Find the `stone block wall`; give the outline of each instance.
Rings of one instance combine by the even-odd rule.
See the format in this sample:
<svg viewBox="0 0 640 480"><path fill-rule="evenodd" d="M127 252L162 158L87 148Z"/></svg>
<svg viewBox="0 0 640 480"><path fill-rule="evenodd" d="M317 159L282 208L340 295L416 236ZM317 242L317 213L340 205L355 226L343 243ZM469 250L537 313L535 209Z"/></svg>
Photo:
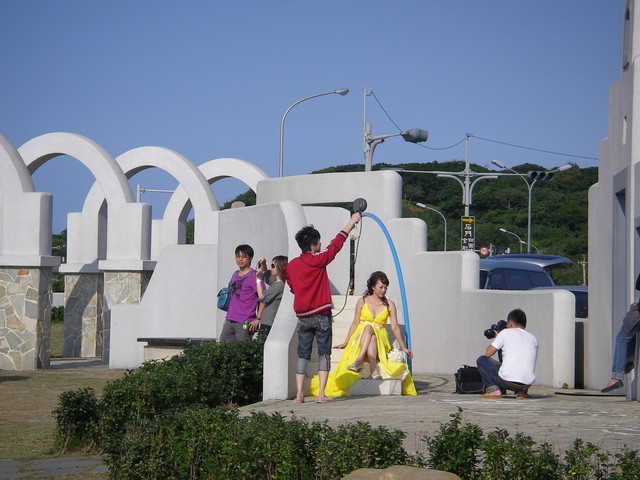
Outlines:
<svg viewBox="0 0 640 480"><path fill-rule="evenodd" d="M37 368L48 368L50 359L50 344L51 292L52 269L48 267L40 267L36 268L28 267L0 267L0 369L17 371L24 370L33 370Z"/></svg>
<svg viewBox="0 0 640 480"><path fill-rule="evenodd" d="M92 357L101 356L103 339L103 318L102 311L103 273L88 273L74 274L66 273L65 278L65 300L63 358Z"/></svg>

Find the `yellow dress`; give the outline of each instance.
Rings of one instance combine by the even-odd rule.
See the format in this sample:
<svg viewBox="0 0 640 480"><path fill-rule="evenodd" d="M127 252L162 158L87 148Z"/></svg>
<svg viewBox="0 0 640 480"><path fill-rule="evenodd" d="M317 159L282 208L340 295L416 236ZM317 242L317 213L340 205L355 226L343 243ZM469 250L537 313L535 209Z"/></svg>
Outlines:
<svg viewBox="0 0 640 480"><path fill-rule="evenodd" d="M360 342L362 334L366 325L371 325L374 329L377 346L379 362L377 366L379 374L385 379L403 379L402 388L403 395L418 395L406 363L399 363L391 361L387 358L387 353L392 349L385 327L390 312L386 307L374 318L367 304L365 302L360 313L360 320L358 325L349 340L337 367L336 371L330 372L324 394L331 397L348 396L348 389L360 379L360 373L348 370L347 366L354 363L360 352ZM319 379L316 374L312 379L309 388L309 395L318 396L319 390Z"/></svg>

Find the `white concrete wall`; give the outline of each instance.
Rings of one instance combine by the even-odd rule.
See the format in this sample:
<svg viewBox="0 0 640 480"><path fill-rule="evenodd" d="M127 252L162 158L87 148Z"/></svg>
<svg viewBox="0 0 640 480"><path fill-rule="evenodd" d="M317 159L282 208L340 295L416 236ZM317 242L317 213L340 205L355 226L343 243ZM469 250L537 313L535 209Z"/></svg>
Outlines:
<svg viewBox="0 0 640 480"><path fill-rule="evenodd" d="M180 245L165 248L142 299L139 304L119 304L114 306L111 311L110 354L109 361L110 368L134 368L142 364L144 343L137 342L138 337L174 337L213 338L219 335L216 323L217 263L217 247L212 245Z"/></svg>
<svg viewBox="0 0 640 480"><path fill-rule="evenodd" d="M590 189L589 198L589 320L586 331L585 368L585 386L593 388L604 386L610 377L614 340L629 306L638 294L634 287L640 264L638 229L640 225L640 197L638 193L640 174L638 167L640 160L640 120L637 116L640 112L640 88L636 58L640 51L640 9L637 0L630 0L625 7L630 9L630 19L624 23L629 41L623 48L630 63L627 69L621 71L621 79L610 88L609 96L608 137L599 144L599 182ZM637 396L638 392L636 385L632 396Z"/></svg>
<svg viewBox="0 0 640 480"><path fill-rule="evenodd" d="M478 290L478 256L470 252L426 252L426 225L419 219L391 218L384 222L397 250L405 284L412 345L415 355L413 367L415 373L453 374L461 364L473 364L489 343L482 334L489 325L502 318L513 308L520 307L528 314L530 331L539 338L540 353L537 371L538 384L558 386L573 384L573 296L567 292L506 292ZM278 254L285 254L294 259L300 252L293 236L303 225L312 224L320 231L325 246L346 223L351 212L339 208L304 206L291 200L268 204L261 202L258 206L226 210L219 213L219 244L215 246L191 246L169 247L163 251L141 304L116 306L112 313L112 337L111 367L130 368L139 365L143 358L142 347L136 341L137 337L219 336L225 313L215 309L215 293L227 283L236 267L234 253L236 246L245 242L255 249L254 267L260 255L269 259ZM265 348L264 398L286 398L294 393L294 370L297 340L295 333L296 319L292 309L293 296L286 288L281 307ZM388 243L374 219L365 216L354 235L360 235L356 267L356 295L364 291L366 278L375 270L384 270L390 277L389 297L399 306L399 322L405 324L404 306L401 299L398 276ZM374 172L369 174L371 191L362 188L358 173L320 176L313 188L327 196L333 188L339 189L338 199L368 197L376 199L379 189L386 190L385 182L396 182L395 172ZM349 284L349 246L348 242L328 269L334 294L344 294ZM358 185L357 194L346 191L348 185Z"/></svg>

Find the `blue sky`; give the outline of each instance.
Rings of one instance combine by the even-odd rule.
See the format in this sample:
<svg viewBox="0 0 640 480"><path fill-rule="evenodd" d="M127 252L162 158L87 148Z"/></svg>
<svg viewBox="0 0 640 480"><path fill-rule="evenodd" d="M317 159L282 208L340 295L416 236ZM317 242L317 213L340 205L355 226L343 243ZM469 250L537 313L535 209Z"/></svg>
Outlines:
<svg viewBox="0 0 640 480"><path fill-rule="evenodd" d="M486 166L495 158L509 166L530 162L549 168L573 162L581 166L596 166L597 160L556 155L489 142L480 138L585 157L597 157L598 143L607 136L608 88L620 77L622 0L517 0L325 1L75 0L0 0L0 56L3 66L0 78L0 131L16 148L35 136L56 131L76 132L93 139L115 157L135 147L153 145L171 148L197 165L218 157L237 157L255 164L271 176L278 176L280 118L289 105L306 96L342 88L350 88L348 96L330 95L312 99L295 106L287 116L284 146L284 174L295 175L345 163L363 163L364 88L372 88L375 95L366 97L367 120L377 136L417 127L430 131L429 141L419 146L392 137L375 150L374 163L432 162L465 158L465 142L447 150L470 133L469 161ZM36 189L54 194L54 233L66 228L66 212L79 210L94 179L77 160L61 157L49 161L34 174ZM152 189L175 189L176 181L165 172L146 170L130 181ZM221 204L247 189L238 182L227 178L212 187ZM148 193L142 199L154 205L154 218L160 217L168 195Z"/></svg>

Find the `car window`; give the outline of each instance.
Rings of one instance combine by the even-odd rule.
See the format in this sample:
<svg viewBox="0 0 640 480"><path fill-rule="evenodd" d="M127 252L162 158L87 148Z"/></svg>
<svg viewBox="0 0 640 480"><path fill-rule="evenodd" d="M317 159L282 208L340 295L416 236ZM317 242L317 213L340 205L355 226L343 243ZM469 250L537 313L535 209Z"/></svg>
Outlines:
<svg viewBox="0 0 640 480"><path fill-rule="evenodd" d="M484 270L480 270L479 275L479 288L485 288L486 285L488 272Z"/></svg>
<svg viewBox="0 0 640 480"><path fill-rule="evenodd" d="M505 271L507 275L507 282L509 290L528 290L531 286L531 282L528 274L532 272L513 270Z"/></svg>
<svg viewBox="0 0 640 480"><path fill-rule="evenodd" d="M503 271L498 270L490 273L488 282L487 287L489 289L498 289L503 290L507 289L507 285L506 278Z"/></svg>
<svg viewBox="0 0 640 480"><path fill-rule="evenodd" d="M543 273L539 272L530 272L530 280L531 284L528 288L540 287L547 286L553 286L553 283L549 276Z"/></svg>

